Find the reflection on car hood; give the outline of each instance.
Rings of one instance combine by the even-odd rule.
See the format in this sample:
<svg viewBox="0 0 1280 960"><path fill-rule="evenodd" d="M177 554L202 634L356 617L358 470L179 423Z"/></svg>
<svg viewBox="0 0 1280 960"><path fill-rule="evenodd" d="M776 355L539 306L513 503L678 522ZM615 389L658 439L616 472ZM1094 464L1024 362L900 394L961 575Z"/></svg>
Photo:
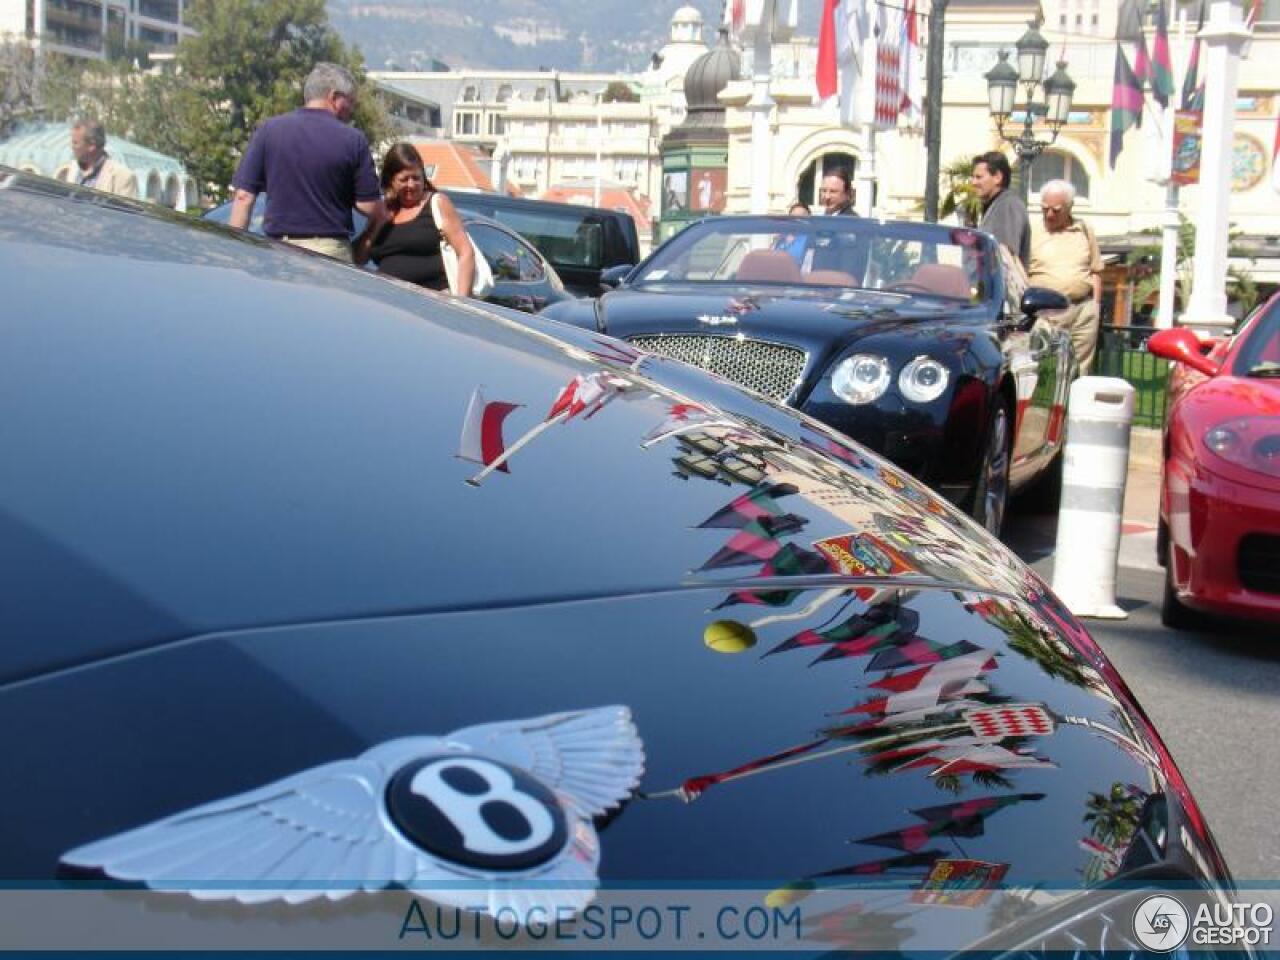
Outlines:
<svg viewBox="0 0 1280 960"><path fill-rule="evenodd" d="M890 913L904 946L943 927L954 946L1159 857L1183 833L1196 838L1172 765L1108 670L1072 649L1044 596L1011 599L975 592L839 585L769 590L739 583L661 595L234 633L153 651L0 693L4 777L25 786L0 802L6 880L51 880L58 857L73 847L410 735L439 736L471 725L616 704L629 707L644 747L645 767L638 794L599 831L605 886L748 887L810 911L823 901L816 888L865 889L874 914ZM56 725L22 723L40 700L76 704ZM931 897L971 907L960 920L920 908ZM96 788L92 805L64 784L67 768ZM1195 840L1204 864L1217 863L1211 842ZM729 528L708 527L706 538L723 537Z"/></svg>
<svg viewBox="0 0 1280 960"><path fill-rule="evenodd" d="M0 406L37 414L0 419L0 550L7 576L0 661L0 779L23 786L0 799L3 880L47 882L68 850L409 735L443 736L462 727L618 703L632 713L647 758L639 793L600 828L603 881L766 886L793 900L838 877L895 877L866 920L892 946L908 945L932 921L908 904L956 871L979 884L965 937L1037 910L1046 901L987 889L1093 885L1176 848L1185 832L1198 851L1180 868L1218 873L1222 866L1171 760L1088 635L1010 552L921 485L809 420L732 392L732 413L716 405L718 387L617 341L535 319L526 322L383 281L313 256L187 227L76 191L55 206L17 185L0 192L0 281L9 295L0 352Z"/></svg>
<svg viewBox="0 0 1280 960"><path fill-rule="evenodd" d="M750 403L762 419L754 426L736 418L704 438L676 428L650 443L684 401L646 378L651 360L584 335L578 347L543 332L553 325L517 323L290 250L259 246L220 230L181 229L123 206L69 201L50 218L47 202L15 188L0 193L0 242L10 300L0 380L10 409L40 410L40 418L8 420L0 430L10 463L3 486L4 541L24 595L49 598L23 607L21 629L43 643L8 646L0 659L0 679L199 633L275 624L642 592L739 574L738 565L706 564L715 549L695 526L726 505L729 491L786 484L796 489L783 512L802 515L805 543L863 533L893 574L1019 589L1019 565L1001 546L975 538L970 523L882 460L844 446L827 432ZM616 369L626 388L600 412L546 429L478 489L465 483L474 467L456 456L465 415L475 393L518 406L503 425L511 444L543 422L552 401L576 375ZM555 517L531 540L474 535L477 515L494 531L524 531L534 518ZM907 557L906 538L919 535L945 545Z"/></svg>

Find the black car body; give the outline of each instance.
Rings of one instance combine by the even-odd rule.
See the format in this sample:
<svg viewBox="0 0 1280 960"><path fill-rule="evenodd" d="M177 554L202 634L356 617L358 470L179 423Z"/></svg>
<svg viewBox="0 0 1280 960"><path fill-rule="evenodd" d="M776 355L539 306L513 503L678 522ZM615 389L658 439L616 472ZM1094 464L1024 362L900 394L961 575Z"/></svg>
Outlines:
<svg viewBox="0 0 1280 960"><path fill-rule="evenodd" d="M780 218L723 217L694 222L623 279L621 287L592 302L567 301L548 309L547 316L626 340L643 349L690 362L811 415L886 456L970 511L992 531L998 531L1006 492L1026 486L1059 459L1065 402L1074 364L1069 338L1046 321L1005 304L1005 278L992 237L972 230L848 217ZM882 362L883 390L873 399L854 404L836 389L841 370L865 356ZM923 370L943 387L925 400L909 398L902 382L913 362L935 364ZM1066 303L1045 290L1023 301L1032 313L1048 302Z"/></svg>
<svg viewBox="0 0 1280 960"><path fill-rule="evenodd" d="M487 261L494 279L494 289L483 299L489 303L525 312L536 312L559 301L572 298L557 272L529 242L507 227L469 209L459 208L460 216L468 232ZM267 195L261 193L256 199L251 215L249 229L253 233L262 234ZM203 215L203 219L224 224L229 222L232 204L228 202L211 209ZM353 238L363 232L366 220L358 211L353 210Z"/></svg>
<svg viewBox="0 0 1280 960"><path fill-rule="evenodd" d="M1089 634L1008 550L907 475L810 420L603 336L418 292L303 252L94 192L0 170L0 278L8 297L0 328L0 523L0 783L0 899L8 908L0 945L70 949L228 945L305 949L430 947L431 902L457 902L437 868L455 866L480 920L511 910L517 934L535 936L529 902L556 906L554 935L601 947L639 942L634 925L591 940L601 903L632 911L642 889L689 903L711 946L732 940L721 896L804 921L784 933L816 955L846 947L910 953L996 943L1000 948L1133 943L1133 900L1155 889L1225 890L1230 880L1201 814L1158 736ZM425 809L403 791L444 752L508 772L527 829L502 828L522 856L532 817L576 817L574 831L520 866L484 865L443 802ZM352 760L421 744L430 755L398 768L384 792L350 773ZM550 725L604 711L616 724L581 735L570 751L536 738ZM539 884L569 851L586 899L565 908L561 884ZM511 737L541 745L523 761L490 759Z"/></svg>
<svg viewBox="0 0 1280 960"><path fill-rule="evenodd" d="M603 271L622 265L636 265L640 259L639 237L633 217L620 210L510 196L498 193L454 191L446 190L447 194L458 208L502 223L532 243L555 268L569 292L576 296L595 296L604 291L599 281Z"/></svg>

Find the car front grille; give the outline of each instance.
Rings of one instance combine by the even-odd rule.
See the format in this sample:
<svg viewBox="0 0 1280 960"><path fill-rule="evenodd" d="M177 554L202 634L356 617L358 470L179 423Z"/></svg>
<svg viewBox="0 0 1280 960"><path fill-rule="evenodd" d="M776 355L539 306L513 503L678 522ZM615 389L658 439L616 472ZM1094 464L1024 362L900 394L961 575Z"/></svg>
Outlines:
<svg viewBox="0 0 1280 960"><path fill-rule="evenodd" d="M1237 558L1240 583L1247 589L1267 594L1280 594L1280 536L1261 534L1249 534L1241 539Z"/></svg>
<svg viewBox="0 0 1280 960"><path fill-rule="evenodd" d="M631 338L630 342L642 350L681 361L714 373L776 401L785 402L799 384L807 356L798 348L764 341L728 336L682 335L645 335Z"/></svg>

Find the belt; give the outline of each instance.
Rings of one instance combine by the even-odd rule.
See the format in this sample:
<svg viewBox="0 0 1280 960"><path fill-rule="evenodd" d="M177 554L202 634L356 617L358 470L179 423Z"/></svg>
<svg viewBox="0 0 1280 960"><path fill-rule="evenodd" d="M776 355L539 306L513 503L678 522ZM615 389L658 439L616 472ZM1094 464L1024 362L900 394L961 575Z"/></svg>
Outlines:
<svg viewBox="0 0 1280 960"><path fill-rule="evenodd" d="M271 239L286 240L284 241L297 240L302 240L325 239L347 241L348 237L344 235L295 234L290 234L286 235L273 235Z"/></svg>

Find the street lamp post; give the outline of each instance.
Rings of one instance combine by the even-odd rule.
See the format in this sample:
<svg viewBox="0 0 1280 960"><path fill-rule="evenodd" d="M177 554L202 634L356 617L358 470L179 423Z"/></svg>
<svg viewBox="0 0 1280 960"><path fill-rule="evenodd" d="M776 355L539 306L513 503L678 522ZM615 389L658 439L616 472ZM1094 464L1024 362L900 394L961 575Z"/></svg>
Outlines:
<svg viewBox="0 0 1280 960"><path fill-rule="evenodd" d="M1048 43L1033 23L1016 44L1017 66L1010 64L1008 51L1000 50L998 62L985 76L988 84L989 110L995 120L1000 137L1014 148L1018 158L1019 191L1025 203L1029 192L1031 166L1036 158L1057 139L1060 129L1068 120L1076 83L1066 73L1066 61L1058 61L1056 70L1048 79L1044 78ZM1005 129L1015 111L1022 114L1021 129L1017 130L1017 120L1009 133ZM1017 104L1019 87L1022 87L1023 103ZM1037 137L1037 122L1042 125Z"/></svg>

